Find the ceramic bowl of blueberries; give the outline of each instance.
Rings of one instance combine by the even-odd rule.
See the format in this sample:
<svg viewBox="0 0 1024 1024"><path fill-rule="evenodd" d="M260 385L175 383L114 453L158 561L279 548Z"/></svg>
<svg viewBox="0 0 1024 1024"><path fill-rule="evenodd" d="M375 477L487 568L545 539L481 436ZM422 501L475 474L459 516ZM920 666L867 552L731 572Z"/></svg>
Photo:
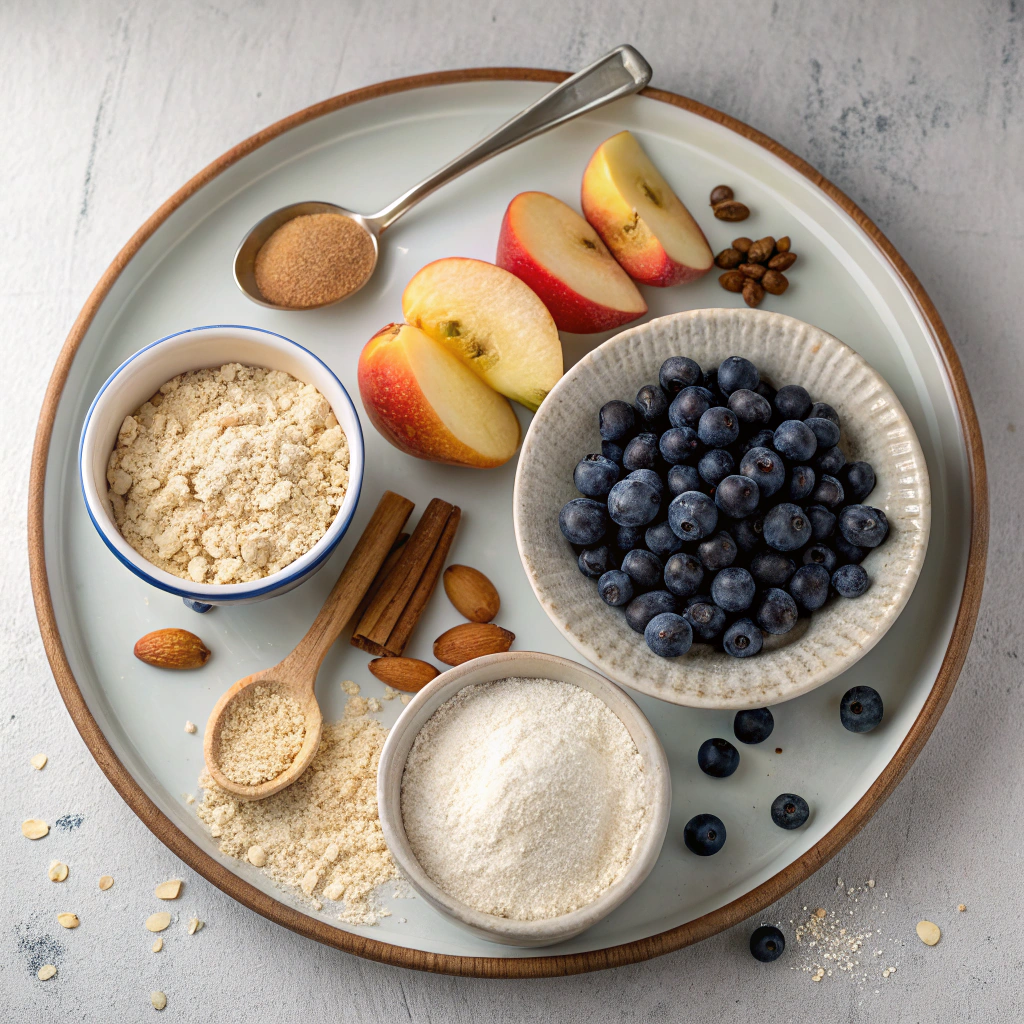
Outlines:
<svg viewBox="0 0 1024 1024"><path fill-rule="evenodd" d="M909 417L887 382L850 347L820 329L783 315L752 309L710 309L674 314L627 330L592 351L565 374L536 413L523 445L515 481L514 522L521 561L540 603L571 644L601 671L624 685L676 704L710 708L754 708L779 703L822 685L852 666L880 640L908 602L923 566L930 530L930 487L924 455Z"/></svg>

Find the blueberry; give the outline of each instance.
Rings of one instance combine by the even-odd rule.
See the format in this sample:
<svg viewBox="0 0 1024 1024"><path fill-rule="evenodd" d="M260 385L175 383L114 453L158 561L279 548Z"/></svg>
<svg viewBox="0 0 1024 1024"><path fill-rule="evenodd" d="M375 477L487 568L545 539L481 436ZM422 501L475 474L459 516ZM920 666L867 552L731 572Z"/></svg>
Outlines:
<svg viewBox="0 0 1024 1024"><path fill-rule="evenodd" d="M771 807L771 816L774 823L783 829L792 830L800 827L809 819L809 807L805 799L795 794L784 793L775 798Z"/></svg>
<svg viewBox="0 0 1024 1024"><path fill-rule="evenodd" d="M802 564L807 565L815 564L821 566L831 574L834 570L838 561L836 554L831 548L823 544L813 544L803 550L802 557Z"/></svg>
<svg viewBox="0 0 1024 1024"><path fill-rule="evenodd" d="M831 543L835 550L841 564L859 564L866 556L869 550L850 543L837 531L831 539Z"/></svg>
<svg viewBox="0 0 1024 1024"><path fill-rule="evenodd" d="M602 455L618 465L621 465L624 452L623 448L614 442L605 440L601 443Z"/></svg>
<svg viewBox="0 0 1024 1024"><path fill-rule="evenodd" d="M725 778L732 775L739 766L740 756L735 746L727 740L722 738L711 738L703 742L698 751L697 759L699 768L706 774L715 778Z"/></svg>
<svg viewBox="0 0 1024 1024"><path fill-rule="evenodd" d="M823 541L832 535L836 521L836 515L823 506L819 505L810 505L805 511L811 523L813 541Z"/></svg>
<svg viewBox="0 0 1024 1024"><path fill-rule="evenodd" d="M620 469L617 464L602 455L592 454L584 457L577 465L574 471L574 484L581 493L590 498L604 498L619 477Z"/></svg>
<svg viewBox="0 0 1024 1024"><path fill-rule="evenodd" d="M644 538L647 548L661 559L665 559L670 555L680 550L682 542L673 532L667 521L663 521L647 528Z"/></svg>
<svg viewBox="0 0 1024 1024"><path fill-rule="evenodd" d="M810 496L811 500L816 504L834 508L842 504L844 497L844 491L842 485L837 478L825 472L820 478Z"/></svg>
<svg viewBox="0 0 1024 1024"><path fill-rule="evenodd" d="M778 453L766 447L754 447L745 453L740 462L739 470L741 474L753 479L758 486L761 496L766 498L771 496L781 489L785 480L786 471L783 459Z"/></svg>
<svg viewBox="0 0 1024 1024"><path fill-rule="evenodd" d="M840 596L847 598L855 598L861 596L870 587L870 579L861 565L857 564L847 564L842 566L833 573L831 579L832 586Z"/></svg>
<svg viewBox="0 0 1024 1024"><path fill-rule="evenodd" d="M812 407L811 399L806 389L799 385L786 385L777 391L773 404L780 417L784 420L803 420Z"/></svg>
<svg viewBox="0 0 1024 1024"><path fill-rule="evenodd" d="M785 947L785 940L781 931L777 927L764 925L754 930L750 938L750 950L755 959L761 962L772 962L782 955Z"/></svg>
<svg viewBox="0 0 1024 1024"><path fill-rule="evenodd" d="M644 526L649 523L657 516L660 505L660 493L649 483L643 480L627 478L616 483L609 492L607 514L617 525Z"/></svg>
<svg viewBox="0 0 1024 1024"><path fill-rule="evenodd" d="M657 385L648 384L641 387L637 393L634 406L637 413L638 422L647 430L662 429L666 418L669 402L663 390Z"/></svg>
<svg viewBox="0 0 1024 1024"><path fill-rule="evenodd" d="M718 852L726 842L726 832L724 824L717 816L707 813L702 813L691 818L684 827L683 833L684 843L691 852L699 856L710 856Z"/></svg>
<svg viewBox="0 0 1024 1024"><path fill-rule="evenodd" d="M806 499L814 489L816 477L814 469L808 466L795 466L790 473L788 487L788 499L793 502L800 502Z"/></svg>
<svg viewBox="0 0 1024 1024"><path fill-rule="evenodd" d="M648 590L656 588L661 584L664 566L661 559L651 552L643 549L633 549L624 556L621 566L622 571L628 574L634 583L634 590Z"/></svg>
<svg viewBox="0 0 1024 1024"><path fill-rule="evenodd" d="M700 366L691 358L680 356L672 356L665 360L659 371L659 383L668 396L673 396L686 387L702 383L703 375Z"/></svg>
<svg viewBox="0 0 1024 1024"><path fill-rule="evenodd" d="M733 474L726 477L719 482L715 494L715 503L724 514L732 518L741 519L753 513L759 504L760 491L757 483L749 476Z"/></svg>
<svg viewBox="0 0 1024 1024"><path fill-rule="evenodd" d="M764 537L767 544L772 548L779 551L792 551L803 547L811 538L811 524L803 510L795 504L784 502L771 509L764 517Z"/></svg>
<svg viewBox="0 0 1024 1024"><path fill-rule="evenodd" d="M675 497L668 507L668 520L673 531L681 540L695 542L711 535L716 530L718 519L718 512L714 501L707 495L698 491L687 491Z"/></svg>
<svg viewBox="0 0 1024 1024"><path fill-rule="evenodd" d="M775 388L762 378L757 386L754 390L768 401L773 407L777 393Z"/></svg>
<svg viewBox="0 0 1024 1024"><path fill-rule="evenodd" d="M813 432L803 421L796 419L788 419L779 424L774 433L773 444L776 451L792 462L805 463L813 457L817 448L817 441Z"/></svg>
<svg viewBox="0 0 1024 1024"><path fill-rule="evenodd" d="M734 540L728 532L720 531L716 536L705 539L698 545L697 552L701 564L710 571L716 571L724 569L732 565L738 555L738 550Z"/></svg>
<svg viewBox="0 0 1024 1024"><path fill-rule="evenodd" d="M666 612L675 612L677 608L677 598L666 590L652 590L637 596L627 605L625 614L627 623L635 632L644 633L647 625L656 615Z"/></svg>
<svg viewBox="0 0 1024 1024"><path fill-rule="evenodd" d="M848 500L855 502L862 502L871 492L874 488L876 480L872 467L867 462L854 462L846 465L842 472L842 479Z"/></svg>
<svg viewBox="0 0 1024 1024"><path fill-rule="evenodd" d="M806 612L813 612L823 606L829 594L830 574L824 566L812 563L803 565L795 572L788 585L788 590L799 608Z"/></svg>
<svg viewBox="0 0 1024 1024"><path fill-rule="evenodd" d="M708 409L701 417L698 424L698 436L701 442L713 448L723 448L731 444L739 437L739 422L735 414L728 408L719 406Z"/></svg>
<svg viewBox="0 0 1024 1024"><path fill-rule="evenodd" d="M726 654L738 658L744 658L753 656L759 653L763 644L763 636L761 631L748 617L738 620L727 628L723 636L723 648Z"/></svg>
<svg viewBox="0 0 1024 1024"><path fill-rule="evenodd" d="M746 440L741 440L738 446L739 453L741 457L754 448L762 448L770 450L774 439L774 430L765 428L759 431Z"/></svg>
<svg viewBox="0 0 1024 1024"><path fill-rule="evenodd" d="M643 547L645 539L645 526L631 526L623 525L618 528L615 539L615 544L619 551L624 553L635 548Z"/></svg>
<svg viewBox="0 0 1024 1024"><path fill-rule="evenodd" d="M689 600L684 613L692 628L695 642L712 642L723 632L726 622L726 615L723 609L712 603L710 599L702 597L694 597Z"/></svg>
<svg viewBox="0 0 1024 1024"><path fill-rule="evenodd" d="M578 566L582 574L590 578L597 579L612 567L612 561L609 547L605 544L598 547L584 549L578 556Z"/></svg>
<svg viewBox="0 0 1024 1024"><path fill-rule="evenodd" d="M614 607L620 607L629 603L633 597L632 581L628 575L620 570L613 569L608 571L601 576L598 582L598 593L602 600L607 604Z"/></svg>
<svg viewBox="0 0 1024 1024"><path fill-rule="evenodd" d="M830 449L838 444L840 437L840 429L837 423L825 418L813 416L803 420L815 435L819 450Z"/></svg>
<svg viewBox="0 0 1024 1024"><path fill-rule="evenodd" d="M841 427L839 415L833 407L827 403L820 402L813 404L807 415L807 418L823 418L829 420L837 426Z"/></svg>
<svg viewBox="0 0 1024 1024"><path fill-rule="evenodd" d="M747 389L740 389L735 391L729 396L728 405L739 421L744 425L749 427L766 425L771 421L772 410L769 401L754 391Z"/></svg>
<svg viewBox="0 0 1024 1024"><path fill-rule="evenodd" d="M668 658L681 656L688 652L692 644L692 630L690 624L684 617L672 612L657 614L647 625L644 632L645 640L651 651L658 656Z"/></svg>
<svg viewBox="0 0 1024 1024"><path fill-rule="evenodd" d="M641 433L630 440L625 447L623 455L623 467L628 473L638 469L653 469L657 464L659 451L658 446L658 435L653 433Z"/></svg>
<svg viewBox="0 0 1024 1024"><path fill-rule="evenodd" d="M881 510L860 504L850 505L843 509L838 518L838 528L841 534L849 543L862 548L875 548L886 539L888 532L888 524L886 516Z"/></svg>
<svg viewBox="0 0 1024 1024"><path fill-rule="evenodd" d="M659 442L659 450L662 457L668 464L679 464L694 458L701 448L696 431L687 426L670 428L661 435Z"/></svg>
<svg viewBox="0 0 1024 1024"><path fill-rule="evenodd" d="M717 367L705 371L703 386L711 393L714 405L721 405L723 406L727 404L727 396L723 393L719 384Z"/></svg>
<svg viewBox="0 0 1024 1024"><path fill-rule="evenodd" d="M729 527L730 532L737 544L738 550L747 556L756 551L763 545L763 517L757 514L732 523Z"/></svg>
<svg viewBox="0 0 1024 1024"><path fill-rule="evenodd" d="M724 395L730 395L735 391L742 389L752 390L756 388L760 380L760 376L756 366L750 361L740 356L729 356L718 366L718 384Z"/></svg>
<svg viewBox="0 0 1024 1024"><path fill-rule="evenodd" d="M671 555L665 562L664 583L668 590L679 597L690 597L698 592L704 577L704 570L698 558L691 553L680 552Z"/></svg>
<svg viewBox="0 0 1024 1024"><path fill-rule="evenodd" d="M712 487L716 487L726 477L734 473L735 469L735 459L727 449L716 448L708 451L702 456L697 465L698 471L703 479Z"/></svg>
<svg viewBox="0 0 1024 1024"><path fill-rule="evenodd" d="M847 691L841 699L840 708L840 717L842 725L851 732L862 733L872 731L883 719L883 705L882 698L876 690L868 686L855 686Z"/></svg>
<svg viewBox="0 0 1024 1024"><path fill-rule="evenodd" d="M674 465L669 468L667 475L668 492L674 497L684 492L693 490L707 492L709 487L700 475L696 466L688 465Z"/></svg>
<svg viewBox="0 0 1024 1024"><path fill-rule="evenodd" d="M755 596L756 588L753 578L746 569L739 567L724 568L716 574L711 585L711 597L715 604L725 612L734 613L744 611L750 607Z"/></svg>
<svg viewBox="0 0 1024 1024"><path fill-rule="evenodd" d="M819 449L813 460L813 464L819 473L835 476L840 473L846 462L845 455L837 445L827 449Z"/></svg>
<svg viewBox="0 0 1024 1024"><path fill-rule="evenodd" d="M797 606L791 595L779 588L769 588L765 593L757 612L757 623L764 631L776 635L781 635L790 631L796 623L798 616Z"/></svg>
<svg viewBox="0 0 1024 1024"><path fill-rule="evenodd" d="M635 428L635 413L633 407L624 401L614 400L605 404L601 409L599 415L599 426L602 439L615 442L622 442L631 436Z"/></svg>
<svg viewBox="0 0 1024 1024"><path fill-rule="evenodd" d="M765 549L754 554L750 563L750 571L755 581L759 586L784 588L796 571L796 565L793 560L780 552Z"/></svg>
<svg viewBox="0 0 1024 1024"><path fill-rule="evenodd" d="M575 498L567 502L562 508L559 514L559 526L565 538L572 544L588 547L596 545L602 540L608 527L608 511L605 505L588 498Z"/></svg>
<svg viewBox="0 0 1024 1024"><path fill-rule="evenodd" d="M696 427L701 417L713 404L713 395L706 388L695 386L688 386L679 392L670 404L668 413L669 421L672 426L687 426Z"/></svg>
<svg viewBox="0 0 1024 1024"><path fill-rule="evenodd" d="M774 718L769 708L761 708L738 711L734 719L734 734L739 741L748 744L754 744L761 743L772 734L774 727Z"/></svg>
<svg viewBox="0 0 1024 1024"><path fill-rule="evenodd" d="M628 474L627 479L638 480L645 482L655 490L661 499L664 489L664 483L662 478L655 470L644 468L632 471Z"/></svg>

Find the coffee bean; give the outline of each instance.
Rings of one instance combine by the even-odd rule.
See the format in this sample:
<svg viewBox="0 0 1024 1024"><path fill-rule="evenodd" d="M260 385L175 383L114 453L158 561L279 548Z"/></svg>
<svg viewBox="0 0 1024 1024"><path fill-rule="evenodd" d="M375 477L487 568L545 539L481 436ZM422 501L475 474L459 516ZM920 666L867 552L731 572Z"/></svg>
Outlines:
<svg viewBox="0 0 1024 1024"><path fill-rule="evenodd" d="M753 243L752 239L745 237L742 237L732 240L732 248L744 254L746 254Z"/></svg>
<svg viewBox="0 0 1024 1024"><path fill-rule="evenodd" d="M751 244L747 252L747 261L753 263L762 263L767 261L773 254L775 247L775 239L769 235Z"/></svg>
<svg viewBox="0 0 1024 1024"><path fill-rule="evenodd" d="M773 269L769 269L764 274L760 282L766 292L775 295L779 295L783 294L789 285L788 279L780 272Z"/></svg>
<svg viewBox="0 0 1024 1024"><path fill-rule="evenodd" d="M718 185L710 192L710 205L714 206L719 203L728 200L732 200L734 197L733 189L727 185Z"/></svg>
<svg viewBox="0 0 1024 1024"><path fill-rule="evenodd" d="M768 261L768 267L773 270L783 272L789 269L797 259L797 254L788 252L779 252Z"/></svg>
<svg viewBox="0 0 1024 1024"><path fill-rule="evenodd" d="M738 293L742 291L746 282L750 279L737 270L730 270L719 276L719 283L725 290Z"/></svg>
<svg viewBox="0 0 1024 1024"><path fill-rule="evenodd" d="M743 260L743 254L737 250L732 248L728 248L721 251L715 259L715 264L719 267L726 270L732 269L738 266Z"/></svg>
<svg viewBox="0 0 1024 1024"><path fill-rule="evenodd" d="M742 296L747 305L751 307L755 307L759 305L763 299L765 294L765 290L760 283L752 278L746 278L742 288Z"/></svg>
<svg viewBox="0 0 1024 1024"><path fill-rule="evenodd" d="M737 222L747 219L750 215L750 211L748 207L742 203L734 200L727 200L713 205L714 216L720 220L732 222Z"/></svg>
<svg viewBox="0 0 1024 1024"><path fill-rule="evenodd" d="M746 277L760 280L765 276L766 268L760 264L750 263L742 263L737 267Z"/></svg>
<svg viewBox="0 0 1024 1024"><path fill-rule="evenodd" d="M784 236L776 241L776 250L780 253L788 252L790 250L791 242L789 236Z"/></svg>

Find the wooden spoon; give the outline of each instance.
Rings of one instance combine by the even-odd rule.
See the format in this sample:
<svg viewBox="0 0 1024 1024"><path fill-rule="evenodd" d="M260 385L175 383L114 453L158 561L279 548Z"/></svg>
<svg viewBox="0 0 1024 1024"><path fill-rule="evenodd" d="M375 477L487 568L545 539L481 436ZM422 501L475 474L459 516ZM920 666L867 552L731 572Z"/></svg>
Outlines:
<svg viewBox="0 0 1024 1024"><path fill-rule="evenodd" d="M322 714L315 696L315 680L325 655L355 613L414 507L406 498L386 491L312 626L291 653L279 664L239 680L220 699L209 716L204 735L204 756L208 770L218 786L243 800L260 800L279 792L297 779L309 764L319 747L322 729ZM239 784L226 777L219 767L221 731L228 706L244 691L255 684L269 687L294 699L301 706L305 719L305 733L302 745L294 761L279 776L256 785Z"/></svg>

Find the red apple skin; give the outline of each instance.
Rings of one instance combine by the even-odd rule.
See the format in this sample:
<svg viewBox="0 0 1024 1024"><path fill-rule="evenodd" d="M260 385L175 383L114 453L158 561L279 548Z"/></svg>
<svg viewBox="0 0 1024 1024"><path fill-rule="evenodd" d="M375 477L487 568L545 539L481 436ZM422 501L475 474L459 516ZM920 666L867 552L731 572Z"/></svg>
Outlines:
<svg viewBox="0 0 1024 1024"><path fill-rule="evenodd" d="M512 200L503 217L497 248L496 264L516 276L531 288L546 305L559 330L577 334L597 333L617 328L646 314L647 306L636 312L619 310L599 304L581 295L535 260L516 235L511 224L511 215L516 199Z"/></svg>

